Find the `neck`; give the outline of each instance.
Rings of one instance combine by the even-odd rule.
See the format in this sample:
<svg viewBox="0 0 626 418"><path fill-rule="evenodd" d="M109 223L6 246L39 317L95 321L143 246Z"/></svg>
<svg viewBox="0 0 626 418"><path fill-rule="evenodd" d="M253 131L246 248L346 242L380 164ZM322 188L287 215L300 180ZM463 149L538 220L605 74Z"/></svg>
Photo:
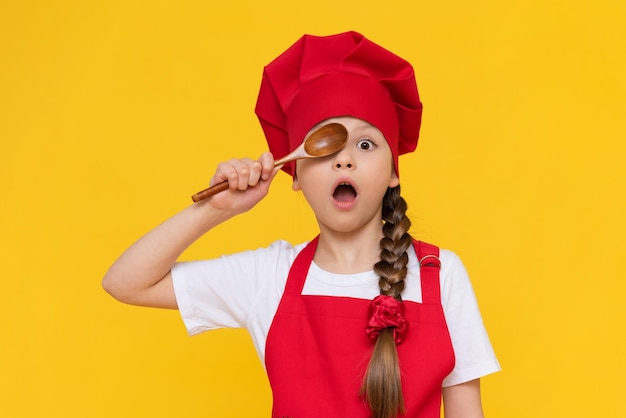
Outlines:
<svg viewBox="0 0 626 418"><path fill-rule="evenodd" d="M380 241L383 236L382 229L382 222L377 222L356 231L344 232L338 232L323 228L320 228L320 236L318 246L314 258L315 263L323 269L332 273L345 274L357 273L372 270L375 263L380 260Z"/></svg>

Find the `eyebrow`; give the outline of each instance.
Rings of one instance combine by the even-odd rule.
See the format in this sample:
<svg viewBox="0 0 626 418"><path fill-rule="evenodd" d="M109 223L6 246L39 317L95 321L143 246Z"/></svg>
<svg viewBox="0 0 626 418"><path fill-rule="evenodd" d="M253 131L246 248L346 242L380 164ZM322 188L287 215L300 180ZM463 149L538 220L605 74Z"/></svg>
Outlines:
<svg viewBox="0 0 626 418"><path fill-rule="evenodd" d="M358 133L360 134L364 133L371 134L379 134L383 136L384 136L380 130L373 125L366 122L364 122L354 126L354 130Z"/></svg>

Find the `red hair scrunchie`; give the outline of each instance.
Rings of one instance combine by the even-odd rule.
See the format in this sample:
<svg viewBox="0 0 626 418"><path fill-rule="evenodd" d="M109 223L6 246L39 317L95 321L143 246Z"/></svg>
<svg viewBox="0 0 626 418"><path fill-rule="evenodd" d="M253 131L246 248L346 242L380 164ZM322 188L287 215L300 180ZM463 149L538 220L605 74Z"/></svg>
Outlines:
<svg viewBox="0 0 626 418"><path fill-rule="evenodd" d="M394 340L397 345L403 340L408 328L408 323L404 316L404 306L402 302L397 300L391 296L385 295L380 295L373 299L369 309L369 314L370 318L367 325L366 330L367 335L372 339L376 339L382 330L386 328L393 328Z"/></svg>

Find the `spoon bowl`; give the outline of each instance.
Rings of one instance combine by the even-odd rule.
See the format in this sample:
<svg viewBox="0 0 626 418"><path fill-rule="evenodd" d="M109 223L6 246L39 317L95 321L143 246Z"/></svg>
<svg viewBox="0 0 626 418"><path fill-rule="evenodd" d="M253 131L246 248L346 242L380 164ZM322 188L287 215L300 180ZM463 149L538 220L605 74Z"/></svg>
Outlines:
<svg viewBox="0 0 626 418"><path fill-rule="evenodd" d="M291 161L307 158L317 158L329 156L341 150L346 143L348 134L346 128L342 125L338 123L331 123L322 126L305 139L302 144L286 156L274 162L274 168ZM216 184L193 195L191 200L198 202L228 189L228 182L224 181Z"/></svg>

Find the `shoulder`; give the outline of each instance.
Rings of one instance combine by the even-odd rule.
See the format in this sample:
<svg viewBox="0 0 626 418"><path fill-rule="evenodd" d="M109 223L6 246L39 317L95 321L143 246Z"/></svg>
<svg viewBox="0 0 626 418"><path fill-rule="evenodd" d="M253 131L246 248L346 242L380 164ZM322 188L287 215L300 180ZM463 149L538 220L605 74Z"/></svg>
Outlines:
<svg viewBox="0 0 626 418"><path fill-rule="evenodd" d="M269 287L278 291L282 291L289 271L295 259L302 249L306 247L307 243L293 244L284 240L277 240L265 247L262 247L237 254L238 259L237 262L246 266L245 268L254 270L256 278L261 282L263 287Z"/></svg>
<svg viewBox="0 0 626 418"><path fill-rule="evenodd" d="M288 271L291 264L297 255L304 247L306 243L295 245L283 240L277 240L264 247L223 255L216 258L203 260L179 262L173 267L172 272L175 280L193 279L205 283L212 278L216 281L226 276L231 278L228 282L235 280L257 281L266 281L268 277L280 277L284 271Z"/></svg>
<svg viewBox="0 0 626 418"><path fill-rule="evenodd" d="M453 276L460 273L465 274L465 268L461 259L454 251L448 249L436 247L439 251L439 256L438 256L441 266L441 270L440 277L444 278L445 277ZM409 268L419 268L419 263L418 256L414 249L409 250ZM432 245L431 243L426 245Z"/></svg>
<svg viewBox="0 0 626 418"><path fill-rule="evenodd" d="M442 275L443 276L447 274L456 274L460 272L465 272L465 268L463 263L460 257L454 251L447 249L440 249L440 253L439 258L441 263Z"/></svg>
<svg viewBox="0 0 626 418"><path fill-rule="evenodd" d="M276 263L280 261L290 264L301 250L305 247L307 243L303 243L294 245L284 240L277 240L265 246L221 256L214 260L220 260L223 262L235 261L247 263L251 262L258 263Z"/></svg>
<svg viewBox="0 0 626 418"><path fill-rule="evenodd" d="M471 283L468 274L460 257L454 251L443 248L439 248L439 258L441 266L439 275L442 303L445 308L458 301L454 300L462 295L467 295L472 293ZM414 251L410 251L409 256L409 271L414 271L416 275L420 268L417 255Z"/></svg>
<svg viewBox="0 0 626 418"><path fill-rule="evenodd" d="M442 292L442 303L449 306L458 303L458 298L464 296L474 298L471 282L467 271L464 264L459 256L453 251L446 249L440 249L441 270L440 275L440 284Z"/></svg>
<svg viewBox="0 0 626 418"><path fill-rule="evenodd" d="M298 254L307 244L306 242L295 245L284 240L277 240L265 247L258 248L254 250L250 250L239 254L244 258L251 257L263 262L281 264L291 265Z"/></svg>

